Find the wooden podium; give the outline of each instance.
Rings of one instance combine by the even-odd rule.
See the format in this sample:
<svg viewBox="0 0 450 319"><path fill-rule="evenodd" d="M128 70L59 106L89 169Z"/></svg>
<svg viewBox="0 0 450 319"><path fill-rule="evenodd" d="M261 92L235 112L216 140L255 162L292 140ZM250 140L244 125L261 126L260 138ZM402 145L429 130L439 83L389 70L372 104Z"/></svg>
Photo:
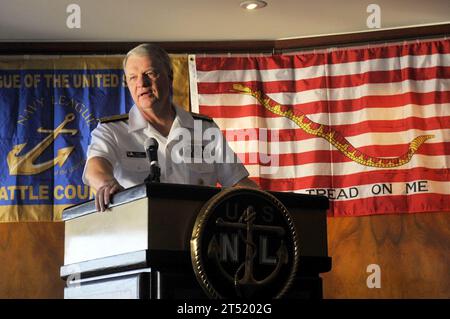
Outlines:
<svg viewBox="0 0 450 319"><path fill-rule="evenodd" d="M107 298L172 299L207 298L197 279L192 267L190 242L193 228L198 214L206 202L222 190L218 188L201 186L155 183L139 185L116 194L108 211L96 212L93 200L66 209L63 213L65 224L65 242L64 263L60 272L61 278L67 282L64 292L64 298ZM290 298L313 299L322 298L322 281L319 274L331 270L331 259L328 255L327 244L326 212L329 200L325 197L290 193L270 192L288 209L300 238L298 271L286 297Z"/></svg>

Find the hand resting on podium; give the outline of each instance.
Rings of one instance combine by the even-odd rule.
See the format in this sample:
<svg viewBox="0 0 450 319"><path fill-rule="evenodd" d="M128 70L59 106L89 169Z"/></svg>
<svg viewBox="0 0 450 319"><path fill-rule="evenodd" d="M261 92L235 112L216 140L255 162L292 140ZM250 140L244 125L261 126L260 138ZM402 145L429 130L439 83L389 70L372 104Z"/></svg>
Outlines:
<svg viewBox="0 0 450 319"><path fill-rule="evenodd" d="M124 189L124 188L116 179L113 174L113 169L111 164L105 159L101 157L94 157L89 160L89 164L86 168L86 178L88 179L89 183L96 191L95 204L97 211L104 211L110 204L112 195Z"/></svg>

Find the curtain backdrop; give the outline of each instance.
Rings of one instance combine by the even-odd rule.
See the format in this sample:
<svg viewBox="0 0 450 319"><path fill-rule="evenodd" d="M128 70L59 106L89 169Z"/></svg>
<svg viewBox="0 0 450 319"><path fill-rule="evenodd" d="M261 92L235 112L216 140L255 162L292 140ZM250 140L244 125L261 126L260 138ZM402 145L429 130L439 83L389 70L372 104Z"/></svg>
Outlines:
<svg viewBox="0 0 450 319"><path fill-rule="evenodd" d="M261 55L191 56L188 75L187 56L171 56L175 72L175 102L189 110L189 85L190 81L192 110L214 118L250 172L252 177L263 189L325 195L331 199L330 216L351 216L394 213L450 211L450 177L449 170L450 148L450 40L436 40L377 46L369 46L267 56ZM99 118L127 112L133 103L123 82L120 56L2 56L0 60L0 155L4 162L0 169L0 221L24 221L59 220L63 208L90 199L94 194L80 181L91 130L96 127Z"/></svg>

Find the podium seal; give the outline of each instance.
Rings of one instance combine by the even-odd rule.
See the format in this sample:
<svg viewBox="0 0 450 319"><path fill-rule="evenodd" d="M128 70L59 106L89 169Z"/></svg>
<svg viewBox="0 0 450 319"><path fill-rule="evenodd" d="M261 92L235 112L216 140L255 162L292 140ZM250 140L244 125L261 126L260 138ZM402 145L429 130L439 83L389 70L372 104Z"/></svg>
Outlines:
<svg viewBox="0 0 450 319"><path fill-rule="evenodd" d="M274 196L264 191L247 188L229 188L212 197L202 208L197 217L193 230L191 240L191 257L193 268L199 283L210 298L280 298L287 292L293 281L297 271L299 256L298 236L290 214L283 204Z"/></svg>

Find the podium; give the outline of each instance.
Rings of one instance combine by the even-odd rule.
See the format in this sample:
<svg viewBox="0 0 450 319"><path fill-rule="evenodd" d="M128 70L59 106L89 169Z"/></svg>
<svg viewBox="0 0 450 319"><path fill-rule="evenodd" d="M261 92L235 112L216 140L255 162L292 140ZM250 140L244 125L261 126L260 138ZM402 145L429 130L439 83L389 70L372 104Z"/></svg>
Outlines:
<svg viewBox="0 0 450 319"><path fill-rule="evenodd" d="M198 279L200 274L193 269L192 255L193 230L198 223L198 216L207 203L220 195L223 189L214 187L158 183L152 183L135 186L116 194L108 210L104 212L97 212L93 200L67 208L62 214L65 225L64 265L60 269L61 278L66 281L64 297L68 299L81 298L184 299L210 297ZM291 216L293 228L298 236L298 261L289 288L283 297L305 299L322 299L322 281L319 274L331 270L331 259L328 255L327 242L326 211L328 207L327 197L277 192L267 192L284 206ZM246 240L243 235L231 237L223 251L234 253L229 248L240 240L247 241L247 250L259 248L249 245L248 227ZM242 267L235 274L236 278L245 272ZM271 255L276 255L286 250L278 249ZM235 188L234 193L239 195L240 190ZM265 256L266 260L279 260ZM208 249L208 254L212 249L212 243Z"/></svg>

